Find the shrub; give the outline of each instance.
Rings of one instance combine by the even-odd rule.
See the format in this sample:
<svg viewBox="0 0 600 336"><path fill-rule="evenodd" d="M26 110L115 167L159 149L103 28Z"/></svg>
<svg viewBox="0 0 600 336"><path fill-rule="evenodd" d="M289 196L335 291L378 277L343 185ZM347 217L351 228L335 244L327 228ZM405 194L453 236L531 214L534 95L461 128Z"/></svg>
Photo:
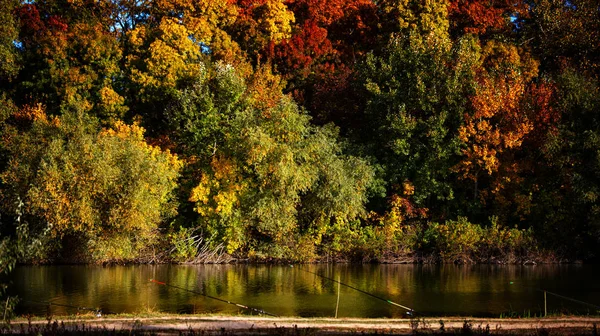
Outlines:
<svg viewBox="0 0 600 336"><path fill-rule="evenodd" d="M537 245L531 228L527 230L515 228L508 228L499 224L496 217L491 217L491 225L483 230L483 234L479 243L478 261L483 262L489 262L512 263L519 261L533 251L537 250Z"/></svg>
<svg viewBox="0 0 600 336"><path fill-rule="evenodd" d="M460 217L455 221L451 220L442 224L432 223L424 233L423 238L423 243L433 248L433 252L439 254L440 258L445 262L457 262L459 263L472 262L477 251L478 245L483 234L482 228L478 225L470 223L465 217Z"/></svg>

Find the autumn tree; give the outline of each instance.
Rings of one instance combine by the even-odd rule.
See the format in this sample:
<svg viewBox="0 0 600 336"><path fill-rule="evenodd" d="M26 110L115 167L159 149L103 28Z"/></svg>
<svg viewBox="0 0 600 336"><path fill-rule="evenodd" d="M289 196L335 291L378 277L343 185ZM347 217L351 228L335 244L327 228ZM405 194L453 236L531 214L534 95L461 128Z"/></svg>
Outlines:
<svg viewBox="0 0 600 336"><path fill-rule="evenodd" d="M500 0L473 0L469 1L465 0L451 0L449 3L449 10L452 35L457 36L464 34L477 34L480 38L488 36L495 33L509 34L517 26L513 21L521 21L529 17L529 7L525 1L521 0L516 1Z"/></svg>
<svg viewBox="0 0 600 336"><path fill-rule="evenodd" d="M555 72L566 66L576 68L580 71L591 71L596 75L600 74L599 44L600 34L600 19L597 0L535 0L530 2L530 16L523 24L522 42L532 47L534 54L540 59L542 70Z"/></svg>
<svg viewBox="0 0 600 336"><path fill-rule="evenodd" d="M214 244L224 243L230 252L244 252L256 257L311 258L321 238L331 225L346 225L364 214L365 193L370 180L370 169L363 161L343 154L333 127L319 128L309 124L310 118L288 97L273 92L271 102L256 94L279 87L266 88L263 83L277 83L277 79L266 70L257 71L258 75L250 80L250 87L240 78L233 67L218 62L213 70L208 72L207 80L182 93L178 105L170 113L174 126L183 129L182 139L191 145L187 152L197 169L192 175L196 182L189 199L195 204L195 209L199 216L199 224Z"/></svg>
<svg viewBox="0 0 600 336"><path fill-rule="evenodd" d="M19 73L18 95L20 103L30 103L43 102L49 106L49 113L58 114L73 104L78 104L104 121L113 121L123 117L127 110L123 96L117 93L120 74L121 51L114 36L97 22L76 22L71 24L59 15L41 12L36 4L25 4L16 10L20 19L21 27L19 39L22 44L22 55L29 66Z"/></svg>
<svg viewBox="0 0 600 336"><path fill-rule="evenodd" d="M169 18L164 18L157 27L146 25L140 25L127 35L130 52L126 57L129 83L128 92L130 104L134 106L134 111L142 116L145 124L154 133L160 131L164 121L163 113L168 104L172 101L179 91L190 85L202 75L204 69L201 46L190 38L191 31L176 20Z"/></svg>
<svg viewBox="0 0 600 336"><path fill-rule="evenodd" d="M82 244L83 256L91 261L130 260L138 256L140 252L156 235L157 226L165 216L172 215L171 193L175 186L181 164L177 157L147 144L141 127L116 122L113 127L98 130L97 122L83 111L70 111L59 117L48 117L41 105L25 107L12 117L15 124L20 119L25 128L13 126L5 132L3 140L10 152L8 167L2 174L4 200L3 207L7 212L14 211L15 199L23 200L25 214L50 230L53 237L61 238L76 237ZM29 119L30 127L25 124Z"/></svg>
<svg viewBox="0 0 600 336"><path fill-rule="evenodd" d="M441 255L466 231L495 234L476 223L519 224L565 255L590 258L597 254L598 230L597 126L600 19L597 0L444 0L440 1L378 0L55 0L33 1L0 0L0 199L2 218L12 217L19 199L35 234L48 222L66 251L75 246L90 250L95 260L126 260L140 253L138 248L157 237L179 237L200 233L212 247L220 246L241 257L311 259L325 254L369 259L418 248L427 250L427 234L451 235L434 249ZM165 235L156 235L156 228L164 223ZM174 214L168 225L162 220Z"/></svg>
<svg viewBox="0 0 600 336"><path fill-rule="evenodd" d="M355 66L374 46L379 44L377 8L373 2L366 0L340 1L305 0L287 1L288 6L295 16L295 24L289 37L279 41L272 41L266 48L265 55L268 61L273 64L275 69L288 83L286 91L291 93L298 102L309 110L317 123L338 122L344 119L348 121L356 112L356 101L351 82L355 72ZM331 101L338 101L334 105Z"/></svg>
<svg viewBox="0 0 600 336"><path fill-rule="evenodd" d="M460 138L463 144L461 161L453 169L460 174L458 179L472 182L472 195L466 194L475 204L479 203L485 211L491 211L502 219L517 222L526 220L530 214L537 194L533 176L544 170L535 157L540 155L538 148L544 146L551 132L555 132L559 118L558 112L553 106L555 88L552 82L538 76L538 63L529 53L515 45L492 40L486 43L481 50L477 71L475 91L470 98L470 107L464 118L464 123L459 129Z"/></svg>
<svg viewBox="0 0 600 336"><path fill-rule="evenodd" d="M269 43L278 44L283 40L291 37L293 26L295 22L295 18L294 14L282 0L238 0L239 15L233 29L233 34L235 38L246 52L254 58L259 57Z"/></svg>
<svg viewBox="0 0 600 336"><path fill-rule="evenodd" d="M481 57L482 66L484 70L479 77L475 95L472 97L473 113L465 115L465 124L460 129L460 137L463 142L470 145L462 151L465 157L457 169L462 173L464 178L468 178L476 182L480 174L486 174L490 175L497 172L500 164L499 157L504 151L521 145L525 135L533 129L533 124L526 114L522 113L520 102L526 87L533 77L537 76L537 63L529 57L520 55L517 46L491 41L484 46Z"/></svg>

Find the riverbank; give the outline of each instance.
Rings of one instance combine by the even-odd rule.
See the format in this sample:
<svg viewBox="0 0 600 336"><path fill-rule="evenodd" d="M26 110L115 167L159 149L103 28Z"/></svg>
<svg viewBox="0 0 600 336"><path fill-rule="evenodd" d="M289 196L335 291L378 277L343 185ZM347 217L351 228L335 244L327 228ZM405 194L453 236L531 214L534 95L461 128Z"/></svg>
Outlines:
<svg viewBox="0 0 600 336"><path fill-rule="evenodd" d="M70 334L75 331L90 333L124 333L169 335L170 334L198 334L239 335L243 334L266 335L306 335L377 334L405 335L424 334L515 335L598 335L598 328L600 317L554 317L518 319L496 318L436 317L405 319L326 318L266 317L244 316L203 316L195 315L189 316L160 314L156 316L117 316L94 317L90 316L70 317L58 317L51 320L29 319L20 318L12 321L10 330L5 329L3 333L34 334Z"/></svg>

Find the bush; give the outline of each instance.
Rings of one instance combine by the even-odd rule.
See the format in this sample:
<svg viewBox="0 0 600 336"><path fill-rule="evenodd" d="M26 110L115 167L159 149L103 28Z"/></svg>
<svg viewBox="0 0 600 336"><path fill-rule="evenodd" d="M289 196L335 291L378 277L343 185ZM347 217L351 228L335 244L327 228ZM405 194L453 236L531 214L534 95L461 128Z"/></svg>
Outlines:
<svg viewBox="0 0 600 336"><path fill-rule="evenodd" d="M537 243L534 238L533 230L520 230L516 228L508 228L499 224L495 216L490 219L491 223L489 227L483 228L479 225L471 223L465 218L460 217L455 221L449 220L443 224L433 223L424 231L419 241L422 249L437 256L443 262L468 263L472 262L495 263L513 263L524 262L534 252L538 251Z"/></svg>
<svg viewBox="0 0 600 336"><path fill-rule="evenodd" d="M138 257L140 251L156 239L157 227L164 219L175 214L175 203L172 198L172 192L176 185L182 163L175 155L148 144L144 138L144 129L137 125L128 125L116 121L113 127L100 130L95 119L82 110L67 111L60 117L48 117L41 105L35 108L25 108L19 112L28 116L29 128L9 127L2 143L9 149L10 160L7 169L0 174L3 199L2 206L6 212L12 211L15 198L23 198L23 214L46 226L47 222L53 238L62 238L67 235L83 237L90 258L96 262L127 261Z"/></svg>
<svg viewBox="0 0 600 336"><path fill-rule="evenodd" d="M443 224L432 223L423 234L423 241L424 245L431 247L435 253L437 253L443 262L450 262L467 263L473 261L480 241L483 233L482 228L478 225L470 223L465 217L460 217L455 221L448 221Z"/></svg>
<svg viewBox="0 0 600 336"><path fill-rule="evenodd" d="M537 251L537 244L534 238L533 231L531 228L527 230L515 228L509 228L499 225L496 217L491 217L491 225L483 230L483 234L479 243L478 261L483 262L516 263L520 261L532 252Z"/></svg>
<svg viewBox="0 0 600 336"><path fill-rule="evenodd" d="M176 262L183 262L188 261L194 258L198 250L199 241L199 236L194 234L195 230L189 228L181 227L177 231L173 231L167 235L168 242L171 247L169 255L172 260Z"/></svg>

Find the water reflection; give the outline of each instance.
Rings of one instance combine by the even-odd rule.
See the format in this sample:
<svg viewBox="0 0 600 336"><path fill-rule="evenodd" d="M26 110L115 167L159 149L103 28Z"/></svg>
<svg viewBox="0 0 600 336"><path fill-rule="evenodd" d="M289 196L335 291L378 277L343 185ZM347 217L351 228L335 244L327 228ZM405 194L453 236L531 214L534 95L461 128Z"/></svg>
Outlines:
<svg viewBox="0 0 600 336"><path fill-rule="evenodd" d="M151 283L148 279L154 279L223 299L244 304L283 316L334 316L338 284L309 272L335 279L372 294L407 306L427 315L455 315L498 316L503 312L510 312L538 314L543 310L543 293L537 290L541 288L580 300L600 305L600 285L597 266L583 265L506 266L478 265L471 266L441 265L311 265L293 266L202 265L194 266L172 265L137 266L36 266L18 267L11 276L13 293L23 299L17 312L46 315L48 307L40 302L48 301L69 306L99 307L105 312L121 313L128 312L160 311L186 313L251 314L236 307L189 292ZM339 317L404 317L404 310L346 287L341 287ZM567 310L585 313L588 307L554 297L548 297L549 311ZM56 315L77 313L75 308L52 306L51 313Z"/></svg>

